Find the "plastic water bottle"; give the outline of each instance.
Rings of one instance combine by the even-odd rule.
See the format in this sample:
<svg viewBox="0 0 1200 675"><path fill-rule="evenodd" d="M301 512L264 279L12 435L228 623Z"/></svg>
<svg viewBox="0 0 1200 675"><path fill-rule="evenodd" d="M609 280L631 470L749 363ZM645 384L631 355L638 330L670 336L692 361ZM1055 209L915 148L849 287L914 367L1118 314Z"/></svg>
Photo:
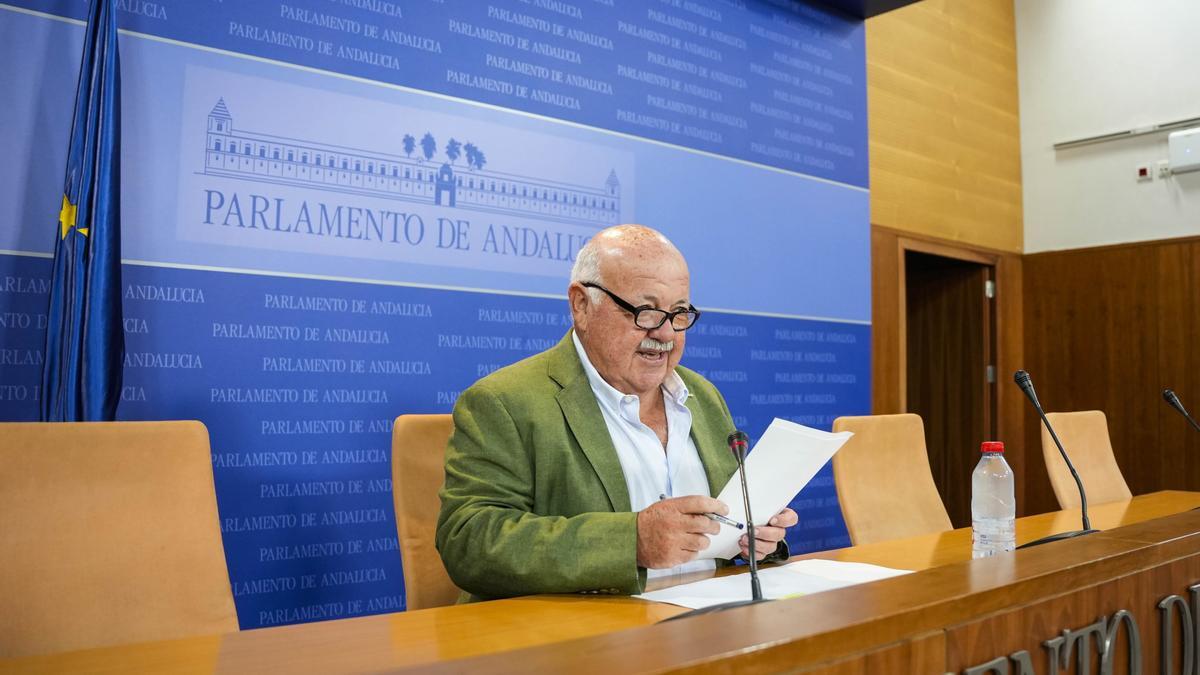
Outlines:
<svg viewBox="0 0 1200 675"><path fill-rule="evenodd" d="M978 559L1015 549L1015 489L1014 476L1003 455L1004 447L1003 442L984 442L981 447L982 458L972 474L972 557Z"/></svg>

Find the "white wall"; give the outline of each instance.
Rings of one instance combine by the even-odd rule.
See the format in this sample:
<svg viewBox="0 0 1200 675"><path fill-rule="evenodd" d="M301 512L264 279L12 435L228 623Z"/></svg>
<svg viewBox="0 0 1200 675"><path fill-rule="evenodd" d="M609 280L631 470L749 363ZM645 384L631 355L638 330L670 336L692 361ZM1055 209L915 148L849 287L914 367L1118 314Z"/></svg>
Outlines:
<svg viewBox="0 0 1200 675"><path fill-rule="evenodd" d="M1055 152L1053 143L1200 116L1200 0L1015 0L1026 252L1066 249L1200 234L1200 171L1139 184L1134 167L1167 159L1167 134L1158 133Z"/></svg>

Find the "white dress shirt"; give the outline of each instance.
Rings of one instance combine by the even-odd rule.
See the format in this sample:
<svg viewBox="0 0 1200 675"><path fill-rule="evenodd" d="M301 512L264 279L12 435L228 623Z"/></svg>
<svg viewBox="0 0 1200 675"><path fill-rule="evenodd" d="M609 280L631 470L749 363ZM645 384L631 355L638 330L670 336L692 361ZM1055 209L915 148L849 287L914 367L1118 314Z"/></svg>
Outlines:
<svg viewBox="0 0 1200 675"><path fill-rule="evenodd" d="M694 495L711 496L706 473L691 435L692 415L686 404L689 393L681 378L673 370L662 385L668 430L668 443L665 451L657 434L640 420L640 404L638 396L619 392L604 380L592 364L577 335L572 332L574 344L600 408L623 471L633 512L638 512L658 501L661 495L676 497ZM648 577L653 578L715 568L715 562L710 559L692 561L673 568L648 570Z"/></svg>

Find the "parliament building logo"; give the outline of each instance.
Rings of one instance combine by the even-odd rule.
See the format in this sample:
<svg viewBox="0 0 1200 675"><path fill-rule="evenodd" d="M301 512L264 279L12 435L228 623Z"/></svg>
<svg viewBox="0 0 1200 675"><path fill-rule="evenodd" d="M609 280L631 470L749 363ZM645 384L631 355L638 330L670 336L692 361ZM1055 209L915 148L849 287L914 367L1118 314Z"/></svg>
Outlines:
<svg viewBox="0 0 1200 675"><path fill-rule="evenodd" d="M607 179L602 185L588 186L486 169L489 159L482 144L450 137L442 143L432 132L415 129L405 132L401 143L404 155L369 151L245 130L235 127L233 116L222 96L208 114L203 174L216 176L477 211L601 228L621 222L621 186L615 171L610 169Z"/></svg>

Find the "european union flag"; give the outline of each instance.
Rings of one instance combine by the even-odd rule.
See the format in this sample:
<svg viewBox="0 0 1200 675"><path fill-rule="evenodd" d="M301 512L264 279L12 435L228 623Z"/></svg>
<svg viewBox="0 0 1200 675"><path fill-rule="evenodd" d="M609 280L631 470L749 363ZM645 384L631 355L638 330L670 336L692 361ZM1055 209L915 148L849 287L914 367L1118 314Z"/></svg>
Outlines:
<svg viewBox="0 0 1200 675"><path fill-rule="evenodd" d="M90 1L59 220L56 237L43 377L42 421L94 421L114 419L120 396L124 353L121 295L120 244L120 88L117 23L112 0Z"/></svg>

